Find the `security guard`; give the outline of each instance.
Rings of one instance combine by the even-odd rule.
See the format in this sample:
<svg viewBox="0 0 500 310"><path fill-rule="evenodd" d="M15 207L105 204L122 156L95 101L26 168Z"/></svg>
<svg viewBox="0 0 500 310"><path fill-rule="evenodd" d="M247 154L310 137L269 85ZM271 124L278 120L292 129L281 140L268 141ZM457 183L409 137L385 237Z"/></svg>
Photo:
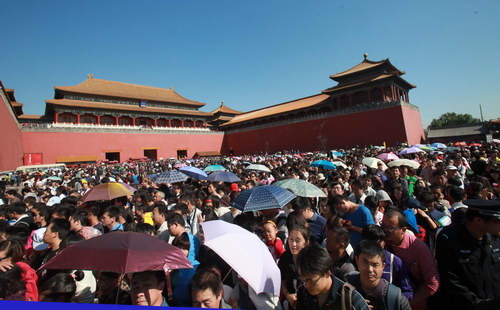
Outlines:
<svg viewBox="0 0 500 310"><path fill-rule="evenodd" d="M457 224L447 227L438 235L436 248L436 257L441 278L441 290L440 295L441 309L500 309L500 201L492 201L472 199L464 202L468 207L465 217L465 223Z"/></svg>

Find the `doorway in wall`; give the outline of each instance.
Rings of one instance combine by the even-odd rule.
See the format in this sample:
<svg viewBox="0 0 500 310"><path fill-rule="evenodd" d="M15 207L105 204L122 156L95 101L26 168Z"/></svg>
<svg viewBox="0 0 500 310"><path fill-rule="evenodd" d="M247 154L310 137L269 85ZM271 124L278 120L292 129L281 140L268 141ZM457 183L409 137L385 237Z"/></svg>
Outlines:
<svg viewBox="0 0 500 310"><path fill-rule="evenodd" d="M115 161L120 162L120 152L106 152L105 155L105 159L109 161Z"/></svg>
<svg viewBox="0 0 500 310"><path fill-rule="evenodd" d="M157 149L145 149L144 152L144 157L146 157L152 160L157 160Z"/></svg>
<svg viewBox="0 0 500 310"><path fill-rule="evenodd" d="M187 150L177 150L177 159L183 159L187 158Z"/></svg>

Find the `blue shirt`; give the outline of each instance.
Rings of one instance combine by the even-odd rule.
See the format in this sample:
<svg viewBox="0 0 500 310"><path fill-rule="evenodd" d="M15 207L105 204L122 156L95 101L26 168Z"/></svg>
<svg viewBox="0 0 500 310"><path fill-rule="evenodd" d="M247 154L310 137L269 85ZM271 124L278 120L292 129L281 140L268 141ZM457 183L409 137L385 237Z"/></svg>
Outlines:
<svg viewBox="0 0 500 310"><path fill-rule="evenodd" d="M116 231L118 230L123 231L124 229L123 225L121 223L117 223L113 228L112 231Z"/></svg>
<svg viewBox="0 0 500 310"><path fill-rule="evenodd" d="M343 218L352 222L352 225L362 228L369 224L375 224L374 220L372 215L367 207L363 205L359 205L356 210L352 213L348 213L344 214ZM362 239L361 233L354 231L350 230L350 244L354 249Z"/></svg>
<svg viewBox="0 0 500 310"><path fill-rule="evenodd" d="M311 235L311 241L316 242L320 246L325 238L325 233L326 219L320 215L316 213L314 213L313 217L309 220L308 221L310 227Z"/></svg>

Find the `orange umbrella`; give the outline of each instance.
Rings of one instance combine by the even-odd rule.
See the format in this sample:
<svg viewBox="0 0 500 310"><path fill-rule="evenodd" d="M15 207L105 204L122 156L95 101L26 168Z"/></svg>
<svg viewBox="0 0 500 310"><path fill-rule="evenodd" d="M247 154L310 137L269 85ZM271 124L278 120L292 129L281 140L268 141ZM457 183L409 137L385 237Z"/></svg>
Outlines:
<svg viewBox="0 0 500 310"><path fill-rule="evenodd" d="M82 201L84 202L102 200L108 201L120 197L132 195L132 192L128 189L122 184L118 182L107 182L109 183L104 183L96 186L91 189L82 197Z"/></svg>

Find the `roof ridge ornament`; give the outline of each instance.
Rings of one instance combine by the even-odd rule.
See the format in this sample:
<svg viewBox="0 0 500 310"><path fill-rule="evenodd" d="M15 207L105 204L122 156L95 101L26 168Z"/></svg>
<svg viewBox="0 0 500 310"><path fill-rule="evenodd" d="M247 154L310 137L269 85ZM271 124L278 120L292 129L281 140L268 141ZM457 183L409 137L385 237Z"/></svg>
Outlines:
<svg viewBox="0 0 500 310"><path fill-rule="evenodd" d="M367 61L368 55L369 54L365 53L363 54L364 60L365 61Z"/></svg>
<svg viewBox="0 0 500 310"><path fill-rule="evenodd" d="M86 78L90 79L94 79L94 74L88 74L88 77Z"/></svg>
<svg viewBox="0 0 500 310"><path fill-rule="evenodd" d="M224 106L224 102L225 101L221 100L221 107Z"/></svg>

